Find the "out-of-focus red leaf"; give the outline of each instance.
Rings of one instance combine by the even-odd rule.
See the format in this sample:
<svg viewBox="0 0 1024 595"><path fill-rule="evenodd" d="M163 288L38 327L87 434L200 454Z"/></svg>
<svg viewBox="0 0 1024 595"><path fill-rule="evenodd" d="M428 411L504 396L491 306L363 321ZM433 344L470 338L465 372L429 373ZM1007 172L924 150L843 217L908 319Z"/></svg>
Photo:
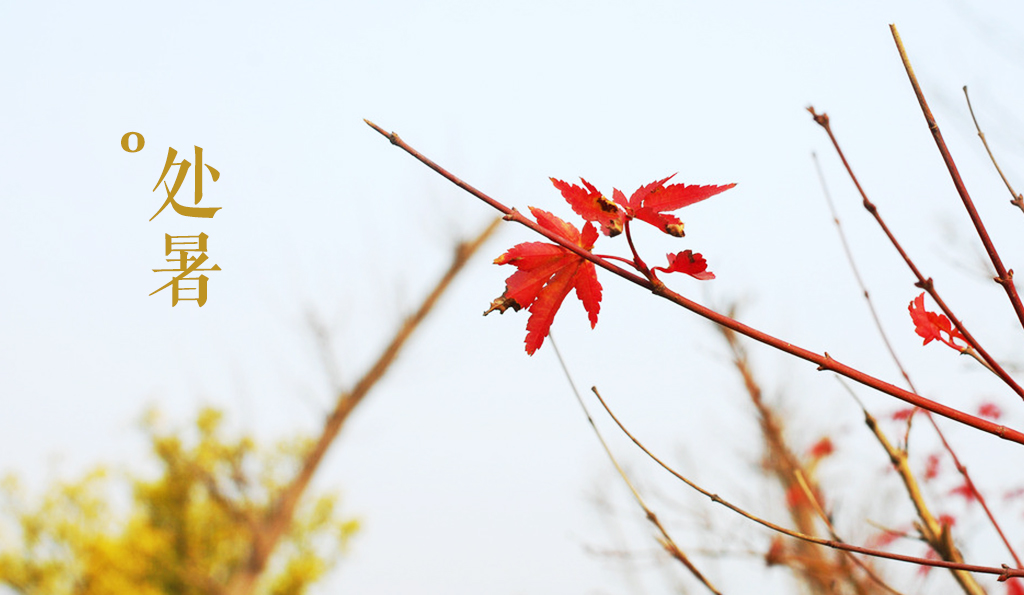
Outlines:
<svg viewBox="0 0 1024 595"><path fill-rule="evenodd" d="M549 332L555 315L569 292L574 289L588 314L592 328L596 326L603 289L597 279L595 265L560 245L537 242L528 242L514 246L496 259L495 264L510 264L519 269L507 279L505 292L493 302L486 314L495 309L502 313L509 307L514 309L527 308L531 313L527 323L526 350L531 356L542 345ZM541 227L586 250L591 250L599 233L589 221L585 224L582 232L549 212L531 207L531 212Z"/></svg>
<svg viewBox="0 0 1024 595"><path fill-rule="evenodd" d="M958 351L964 350L964 346L958 345L955 340L966 341L957 329L953 328L948 318L942 314L926 311L924 305L924 293L921 293L918 297L911 301L908 309L915 327L915 332L924 339L923 344L926 345L933 340L937 340Z"/></svg>
<svg viewBox="0 0 1024 595"><path fill-rule="evenodd" d="M949 494L962 496L969 504L977 500L976 494L971 488L966 481L950 491Z"/></svg>
<svg viewBox="0 0 1024 595"><path fill-rule="evenodd" d="M911 407L898 410L891 415L891 418L895 421L905 421L913 415L917 408L915 407Z"/></svg>
<svg viewBox="0 0 1024 595"><path fill-rule="evenodd" d="M922 557L933 560L940 560L941 558L939 554L933 549L929 548ZM926 565L921 565L918 569L918 573L923 576L927 575L934 567Z"/></svg>
<svg viewBox="0 0 1024 595"><path fill-rule="evenodd" d="M682 272L700 280L707 280L714 279L715 275L711 272L707 270L707 263L705 258L699 253L693 253L690 249L682 252L667 255L668 267L653 267L654 270L670 273L673 272Z"/></svg>
<svg viewBox="0 0 1024 595"><path fill-rule="evenodd" d="M985 417L994 420L998 420L1002 414L1001 409L995 403L987 402L981 405L978 410L978 416Z"/></svg>
<svg viewBox="0 0 1024 595"><path fill-rule="evenodd" d="M884 530L871 536L866 542L866 546L870 548L884 548L899 539L905 537L906 530Z"/></svg>
<svg viewBox="0 0 1024 595"><path fill-rule="evenodd" d="M786 504L789 509L793 509L801 507L810 503L809 502L802 488L798 483L795 483L789 487L786 493Z"/></svg>
<svg viewBox="0 0 1024 595"><path fill-rule="evenodd" d="M1024 580L1017 578L1011 578L1006 581L1006 595L1024 595Z"/></svg>
<svg viewBox="0 0 1024 595"><path fill-rule="evenodd" d="M934 479L938 474L941 460L940 453L933 453L928 456L926 463L924 477L925 481Z"/></svg>
<svg viewBox="0 0 1024 595"><path fill-rule="evenodd" d="M772 540L768 551L765 556L765 562L767 566L772 566L784 563L786 556L786 551L785 544L782 537L777 534Z"/></svg>
<svg viewBox="0 0 1024 595"><path fill-rule="evenodd" d="M1022 496L1024 496L1024 487L1019 487L1009 490L1005 491L1003 495L1004 500L1008 500L1020 498Z"/></svg>
<svg viewBox="0 0 1024 595"><path fill-rule="evenodd" d="M835 449L831 440L827 435L817 441L808 451L808 456L813 459L820 459L833 453Z"/></svg>

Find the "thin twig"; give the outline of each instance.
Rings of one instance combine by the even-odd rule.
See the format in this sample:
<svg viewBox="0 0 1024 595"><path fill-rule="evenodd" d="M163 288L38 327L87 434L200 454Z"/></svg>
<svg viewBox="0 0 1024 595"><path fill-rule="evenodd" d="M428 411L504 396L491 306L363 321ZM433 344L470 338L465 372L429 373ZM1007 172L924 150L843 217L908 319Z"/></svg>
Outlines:
<svg viewBox="0 0 1024 595"><path fill-rule="evenodd" d="M848 263L857 283L861 290L867 304L874 323L887 350L910 389L914 392L918 392L911 381L882 326L880 318L857 266L839 216L829 191L816 153L812 153L812 157L822 190L828 206ZM855 179L854 184L860 186Z"/></svg>
<svg viewBox="0 0 1024 595"><path fill-rule="evenodd" d="M802 464L787 443L777 415L764 401L761 388L751 369L748 356L736 333L724 327L718 326L732 353L734 365L742 378L745 388L758 414L761 427L768 451L769 460L780 461L770 465L788 494L794 483L799 486L818 517L825 525L834 541L843 541L838 535L830 519L821 506L817 493L817 485L813 489L806 479ZM813 516L806 514L804 507L790 506L790 514L800 533L814 534ZM869 578L888 592L899 595L897 591L887 584L866 564L850 552L843 551L848 560L865 572ZM814 591L824 592L828 590L816 573L808 573L816 583ZM854 575L844 568L847 578L858 592L864 590L864 585L854 579ZM814 556L815 552L806 552L806 556Z"/></svg>
<svg viewBox="0 0 1024 595"><path fill-rule="evenodd" d="M506 206L452 174L407 144L395 133L389 133L372 122L366 121L372 128L425 165L450 181L504 214L503 219L521 224L571 252L643 288L696 314L751 338L804 360L817 364L819 370L829 370L894 397L982 431L1019 444L1024 444L1024 433L927 399L839 362L826 353L819 354L784 341L703 306L667 288L663 283L646 279L622 268L541 227L517 211Z"/></svg>
<svg viewBox="0 0 1024 595"><path fill-rule="evenodd" d="M930 511L925 502L918 483L910 468L906 451L893 446L879 426L875 419L857 399L864 415L866 424L886 451L892 465L899 475L921 523L916 525L923 538L943 560L958 563L964 562L962 555L952 542L949 527L939 522ZM968 595L984 595L984 591L971 575L958 569L952 569L954 577ZM848 392L856 398L851 388L839 379Z"/></svg>
<svg viewBox="0 0 1024 595"><path fill-rule="evenodd" d="M650 522L656 527L661 534L659 542L668 554L678 561L709 590L716 595L721 595L720 591L706 578L674 541L655 514L647 505L615 457L593 419L573 380L565 362L555 341L553 335L549 334L549 339L552 343L556 356L574 395L595 434L619 475L625 483Z"/></svg>
<svg viewBox="0 0 1024 595"><path fill-rule="evenodd" d="M889 240L917 279L915 285L928 293L954 326L963 336L972 349L980 355L985 364L1016 393L1024 400L1024 390L979 343L944 301L935 288L933 280L923 274L903 248L881 216L876 205L870 200L853 171L830 126L830 119L827 113L817 113L813 107L807 107L814 120L825 130L845 167L862 198L864 207L874 218Z"/></svg>
<svg viewBox="0 0 1024 595"><path fill-rule="evenodd" d="M896 353L881 322L869 293L854 259L832 200L816 155L812 154L824 195L828 204L850 267L872 315L877 330L892 359L912 392L918 393L917 389ZM1017 567L1024 567L1024 565L989 508L986 500L972 480L967 469L961 462L932 414L927 411L923 411L940 440L942 445L953 461L956 468L964 478L965 482L975 499L980 503L988 518L1016 563ZM907 433L903 443L908 446L910 425L913 416L909 416L907 423ZM866 414L866 409L861 405Z"/></svg>
<svg viewBox="0 0 1024 595"><path fill-rule="evenodd" d="M970 114L975 125L979 137L996 170L1012 196L1010 203L1018 207L1024 212L1024 195L1018 194L1014 189L998 164L987 142L985 135L981 129L972 107L966 84L963 89Z"/></svg>
<svg viewBox="0 0 1024 595"><path fill-rule="evenodd" d="M633 435L614 414L596 389L591 388L609 415L628 438L632 441L649 457L671 474L699 493L752 521L772 530L794 538L820 545L862 554L920 565L963 570L970 572L998 575L1000 581L1024 575L1024 568L1015 569L1005 565L1000 568L956 563L940 560L902 555L871 548L857 546L838 541L823 539L791 530L755 515L696 484L661 460Z"/></svg>
<svg viewBox="0 0 1024 595"><path fill-rule="evenodd" d="M929 128L955 186L998 275L994 280L1003 287L1022 327L1024 327L1024 307L1012 279L1012 272L1006 269L985 227L965 186L919 85L896 27L891 24L890 28L902 61Z"/></svg>

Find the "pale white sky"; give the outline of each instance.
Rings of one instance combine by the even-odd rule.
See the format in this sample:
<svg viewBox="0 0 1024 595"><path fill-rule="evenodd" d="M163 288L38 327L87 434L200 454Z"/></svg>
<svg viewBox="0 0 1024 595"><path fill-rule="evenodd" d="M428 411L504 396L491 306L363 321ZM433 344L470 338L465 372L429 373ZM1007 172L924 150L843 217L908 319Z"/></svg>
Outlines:
<svg viewBox="0 0 1024 595"><path fill-rule="evenodd" d="M905 309L919 291L865 213L806 105L828 112L862 182L922 267L994 352L1011 361L1022 348L1002 292L973 273L978 248L911 93L887 26L896 22L956 158L1011 267L1021 268L1022 222L973 135L960 89L966 83L1006 171L1024 188L1022 6L1015 2L627 2L126 3L0 4L0 247L7 256L0 302L0 470L21 473L37 486L105 461L141 468L147 461L136 420L153 403L182 423L206 402L226 408L232 426L266 439L318 427L332 391L305 319L311 310L331 329L341 381L352 382L444 267L455 239L475 232L493 213L387 143L361 121L370 118L506 204L572 214L547 179L585 177L605 192L626 191L675 172L686 183L739 183L735 189L684 211L685 240L639 236L647 255L691 248L706 255L717 280L674 279L671 286L708 304L743 301L742 320L895 381L846 266L809 155L817 150L869 285L900 352L928 396L970 409L986 398L1002 405L1011 425L1024 426L1018 403L984 374L940 347L920 348ZM510 245L532 239L524 229L506 229L468 269L342 434L317 478L317 487L342 489L346 510L365 521L350 556L318 591L450 593L665 593L692 580L672 567L669 580L646 558L632 565L585 552L615 546L614 524L622 526L628 548L651 551L650 532L613 477L547 345L532 359L523 352L526 314L480 317L511 272L488 263ZM604 274L605 297L596 331L571 296L553 327L580 386L597 385L641 435L720 493L778 519L777 495L754 479L757 431L721 343L706 323ZM887 505L896 492L850 398L829 377L760 347L751 350L768 393L784 397L794 439L801 446L834 432L841 451L823 477L837 483L842 522L852 542L866 537L865 517L905 522L909 513ZM617 439L612 442L648 489L684 548L762 548L771 537L691 496ZM193 144L222 175L216 184L206 178L203 205L223 207L214 219L198 224L167 211L148 222L162 201L152 190L170 146L191 160ZM210 237L209 302L172 308L160 275L163 233ZM783 573L744 555L696 560L726 592L790 592ZM969 464L994 491L1019 483L1020 449L952 429ZM996 564L1006 561L981 525L966 531L971 561ZM144 151L125 154L118 141L129 130L146 136ZM605 494L620 511L608 522L591 503L594 492ZM718 541L703 541L696 529L705 519L718 529ZM919 584L910 571L886 566L908 590ZM861 390L879 415L899 406ZM621 243L603 238L599 250L624 254Z"/></svg>

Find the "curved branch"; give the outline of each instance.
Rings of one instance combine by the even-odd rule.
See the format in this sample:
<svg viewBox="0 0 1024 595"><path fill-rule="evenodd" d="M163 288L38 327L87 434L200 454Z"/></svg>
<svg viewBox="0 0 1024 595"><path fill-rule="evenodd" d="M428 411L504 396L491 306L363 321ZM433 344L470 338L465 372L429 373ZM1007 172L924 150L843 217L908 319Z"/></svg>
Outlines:
<svg viewBox="0 0 1024 595"><path fill-rule="evenodd" d="M834 540L826 540L791 530L755 515L747 511L698 485L669 466L654 454L633 435L618 419L596 389L594 387L593 391L611 418L627 437L654 461L667 471L696 491L744 517L772 530L797 539L836 549L925 566L931 566L980 573L998 575L1001 582L1013 577L1024 576L1024 568L1013 569L1004 564L1001 568L965 564L898 554L876 549L857 546Z"/></svg>

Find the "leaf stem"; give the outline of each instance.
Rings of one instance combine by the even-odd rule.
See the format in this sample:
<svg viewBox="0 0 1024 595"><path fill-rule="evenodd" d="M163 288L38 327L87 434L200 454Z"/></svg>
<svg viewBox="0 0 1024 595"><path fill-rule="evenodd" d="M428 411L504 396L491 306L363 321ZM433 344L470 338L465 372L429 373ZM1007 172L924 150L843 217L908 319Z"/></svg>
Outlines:
<svg viewBox="0 0 1024 595"><path fill-rule="evenodd" d="M626 238L629 246L634 258L634 267L649 279L653 279L653 274L642 259L640 257L635 247L631 234L630 220L627 219L624 225Z"/></svg>

